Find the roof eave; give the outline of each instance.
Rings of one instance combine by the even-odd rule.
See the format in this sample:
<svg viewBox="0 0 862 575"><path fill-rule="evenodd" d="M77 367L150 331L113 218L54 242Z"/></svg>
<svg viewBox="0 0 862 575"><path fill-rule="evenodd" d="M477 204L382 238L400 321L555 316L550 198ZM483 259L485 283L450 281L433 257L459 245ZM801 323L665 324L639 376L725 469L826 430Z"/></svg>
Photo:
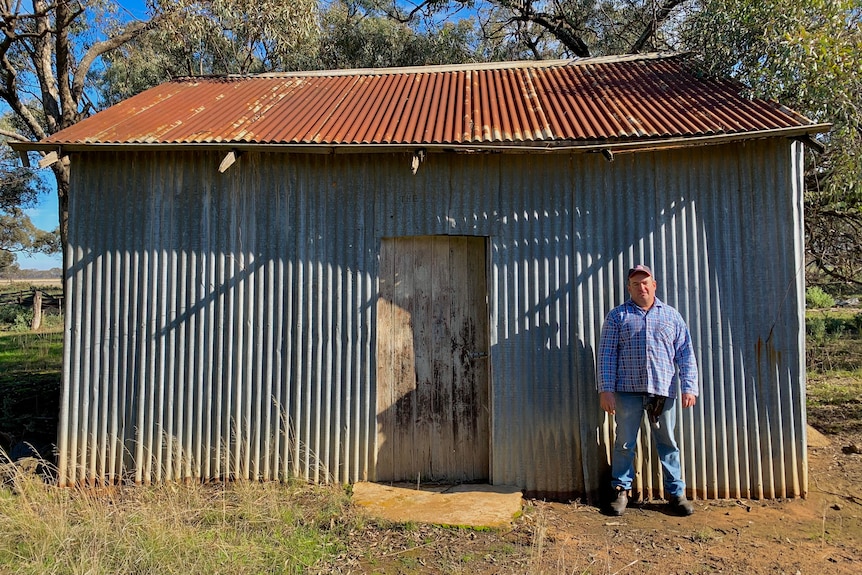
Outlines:
<svg viewBox="0 0 862 575"><path fill-rule="evenodd" d="M63 155L72 152L107 151L231 150L252 151L287 151L303 153L332 154L357 153L392 153L418 150L469 153L487 152L498 153L531 153L596 152L604 150L615 152L630 152L669 148L691 147L774 137L796 138L826 132L831 128L831 124L823 123L748 132L631 140L529 142L456 144L448 143L408 143L386 144L344 143L335 144L228 142L159 143L129 142L77 142L59 143L47 141L33 142L9 142L14 151L59 152Z"/></svg>

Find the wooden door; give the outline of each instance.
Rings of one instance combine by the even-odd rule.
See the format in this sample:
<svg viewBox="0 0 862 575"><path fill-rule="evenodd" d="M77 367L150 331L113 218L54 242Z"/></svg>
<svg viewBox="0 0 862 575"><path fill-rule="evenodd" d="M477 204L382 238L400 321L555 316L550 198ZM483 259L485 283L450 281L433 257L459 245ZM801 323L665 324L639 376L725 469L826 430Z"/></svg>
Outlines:
<svg viewBox="0 0 862 575"><path fill-rule="evenodd" d="M422 236L417 237L382 239L380 258L379 295L377 307L377 419L378 423L376 477L377 481L431 481L464 482L487 480L489 476L490 422L488 350L488 315L486 273L486 243L484 238L456 236Z"/></svg>

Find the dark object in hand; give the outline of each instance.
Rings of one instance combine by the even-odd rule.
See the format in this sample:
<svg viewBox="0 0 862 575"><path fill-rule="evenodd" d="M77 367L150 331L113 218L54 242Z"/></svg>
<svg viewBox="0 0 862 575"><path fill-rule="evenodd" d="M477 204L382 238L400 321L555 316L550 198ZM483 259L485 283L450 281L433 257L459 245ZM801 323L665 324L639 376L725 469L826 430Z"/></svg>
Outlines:
<svg viewBox="0 0 862 575"><path fill-rule="evenodd" d="M651 424L656 427L659 427L659 423L658 419L664 408L666 398L662 396L653 395L648 397L646 405L646 412Z"/></svg>

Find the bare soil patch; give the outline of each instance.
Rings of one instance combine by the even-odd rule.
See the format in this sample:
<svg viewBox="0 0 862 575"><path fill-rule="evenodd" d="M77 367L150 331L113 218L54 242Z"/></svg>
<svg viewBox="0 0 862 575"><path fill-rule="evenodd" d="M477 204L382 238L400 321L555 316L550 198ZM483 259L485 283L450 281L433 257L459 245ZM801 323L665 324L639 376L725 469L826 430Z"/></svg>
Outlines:
<svg viewBox="0 0 862 575"><path fill-rule="evenodd" d="M510 528L500 531L480 531L413 524L386 524L369 520L350 536L349 551L320 572L398 574L405 573L538 574L577 573L612 574L637 573L774 573L854 574L862 572L862 456L855 451L862 445L862 434L849 433L815 437L809 450L810 495L802 500L727 500L695 502L696 514L686 519L668 514L663 503L632 504L622 518L605 516L596 506L532 500L525 502L524 513Z"/></svg>

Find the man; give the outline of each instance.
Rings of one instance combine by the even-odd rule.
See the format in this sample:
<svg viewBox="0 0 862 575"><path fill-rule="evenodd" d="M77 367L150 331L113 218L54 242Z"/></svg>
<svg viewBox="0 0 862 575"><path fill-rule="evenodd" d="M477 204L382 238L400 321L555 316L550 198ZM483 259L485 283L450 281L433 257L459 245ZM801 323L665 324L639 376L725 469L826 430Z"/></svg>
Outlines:
<svg viewBox="0 0 862 575"><path fill-rule="evenodd" d="M676 367L679 371L682 408L695 405L698 393L698 374L689 331L683 319L676 310L660 301L655 295L657 284L649 267L638 265L629 270L627 284L630 299L609 312L602 329L599 348L599 381L600 403L603 410L616 417L616 434L611 469L613 494L610 510L613 515L621 516L626 508L634 472L635 446L644 411L648 414L662 467L665 487L672 510L681 515L691 515L694 511L692 504L686 499L684 482L681 476L680 455L674 436L676 424L676 388L674 380Z"/></svg>

